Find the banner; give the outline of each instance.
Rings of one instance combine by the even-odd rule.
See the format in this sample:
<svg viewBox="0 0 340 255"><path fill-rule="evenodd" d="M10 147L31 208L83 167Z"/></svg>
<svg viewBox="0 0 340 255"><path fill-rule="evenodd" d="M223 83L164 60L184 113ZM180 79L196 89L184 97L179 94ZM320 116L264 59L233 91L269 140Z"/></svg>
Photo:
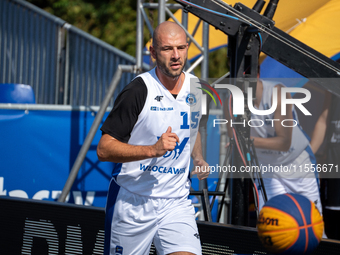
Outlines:
<svg viewBox="0 0 340 255"><path fill-rule="evenodd" d="M14 110L0 109L0 196L8 196L52 201L56 201L64 186L77 156L95 117L96 112L88 111L31 110ZM98 129L70 193L67 198L68 202L77 204L104 207L106 202L106 196L112 169L112 163L98 161L96 153L96 148L102 133ZM106 119L107 112L103 119Z"/></svg>

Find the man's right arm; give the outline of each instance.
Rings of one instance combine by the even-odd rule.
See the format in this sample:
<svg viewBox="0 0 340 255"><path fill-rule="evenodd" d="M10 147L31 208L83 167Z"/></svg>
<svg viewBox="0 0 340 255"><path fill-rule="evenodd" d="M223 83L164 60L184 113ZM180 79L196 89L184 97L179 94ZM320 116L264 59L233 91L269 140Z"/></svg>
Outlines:
<svg viewBox="0 0 340 255"><path fill-rule="evenodd" d="M177 135L171 132L171 127L168 127L167 131L164 133L154 145L147 145L143 146L131 145L120 141L107 134L103 134L101 138L97 147L97 156L100 161L108 161L117 163L121 163L134 161L163 156L167 151L172 151L175 147L177 141L179 144L179 139Z"/></svg>

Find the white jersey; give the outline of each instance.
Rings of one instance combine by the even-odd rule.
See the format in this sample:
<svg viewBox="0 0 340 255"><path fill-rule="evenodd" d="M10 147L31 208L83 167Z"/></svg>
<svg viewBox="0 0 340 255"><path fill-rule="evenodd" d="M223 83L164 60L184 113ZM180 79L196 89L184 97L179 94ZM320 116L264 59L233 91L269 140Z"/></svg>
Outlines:
<svg viewBox="0 0 340 255"><path fill-rule="evenodd" d="M264 166L267 166L266 171L262 172L263 181L268 200L269 199L280 194L289 193L297 193L306 196L309 200L313 201L322 214L321 200L319 192L319 188L316 171L308 171L308 169L311 165L316 163L314 155L311 150L307 136L299 125L293 126L293 129L290 149L286 152L274 150L262 149L256 148L259 163L264 171ZM266 119L274 119L274 113L267 115L252 115L252 120L257 119L261 119L265 124L261 127L251 127L251 135L255 137L260 137L267 138L276 136L275 129L272 125L272 121L266 121ZM263 85L263 92L259 110L266 110L271 108L272 104L272 97L273 89L278 82L262 81ZM259 196L260 200L259 208L261 209L264 203L262 196ZM298 123L297 114L293 108L293 117ZM258 190L262 193L262 187ZM306 171L305 166L307 166L307 171ZM276 169L274 171L269 169Z"/></svg>
<svg viewBox="0 0 340 255"><path fill-rule="evenodd" d="M286 152L274 150L256 148L256 152L260 164L269 164L273 166L278 165L286 165L290 163L296 159L301 153L307 149L309 145L309 141L306 135L302 129L299 124L293 127L293 129L290 149ZM268 138L276 136L275 129L273 122L274 117L274 113L266 115L258 115L252 114L251 116L252 120L256 119L260 119L264 125L257 127L251 127L251 136L257 137ZM259 106L259 110L267 110L271 108L272 104L272 98L273 90L274 86L278 84L277 82L261 80L263 85L263 89L262 98ZM295 110L293 108L293 116L294 120L298 123L297 115Z"/></svg>
<svg viewBox="0 0 340 255"><path fill-rule="evenodd" d="M151 71L139 75L143 80L147 88L147 97L143 108L139 115L136 123L133 128L128 144L135 145L151 145L155 144L162 134L165 133L169 126L172 128L172 132L177 134L180 141L176 146L174 150L167 152L164 156L126 163L122 163L120 168L116 168L113 174L118 185L122 186L130 192L145 196L168 198L173 198L186 196L189 194L190 186L189 171L190 157L197 135L201 113L201 99L202 91L196 87L201 87L198 78L188 73L184 73L185 77L182 87L176 98L162 85L157 76L154 67Z"/></svg>

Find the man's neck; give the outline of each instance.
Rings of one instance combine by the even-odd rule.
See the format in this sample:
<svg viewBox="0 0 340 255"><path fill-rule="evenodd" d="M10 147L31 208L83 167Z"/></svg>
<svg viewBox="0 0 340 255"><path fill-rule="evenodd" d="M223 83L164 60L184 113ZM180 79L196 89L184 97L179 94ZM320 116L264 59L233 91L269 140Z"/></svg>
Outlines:
<svg viewBox="0 0 340 255"><path fill-rule="evenodd" d="M156 69L156 74L158 78L164 86L168 89L171 94L178 94L181 89L182 85L183 85L184 77L185 76L183 72L177 77L170 77L162 73L162 70L161 72L157 66Z"/></svg>

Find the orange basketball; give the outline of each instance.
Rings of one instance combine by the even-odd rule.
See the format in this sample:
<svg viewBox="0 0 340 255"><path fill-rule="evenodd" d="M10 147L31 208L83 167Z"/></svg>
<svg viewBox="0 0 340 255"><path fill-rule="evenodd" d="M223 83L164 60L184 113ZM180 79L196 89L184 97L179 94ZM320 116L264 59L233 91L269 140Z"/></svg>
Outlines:
<svg viewBox="0 0 340 255"><path fill-rule="evenodd" d="M297 254L309 254L318 246L323 234L324 224L323 219L318 210L312 202L302 195L287 193L271 198L261 210L257 223L258 235L262 243L267 249L271 253L292 255Z"/></svg>

